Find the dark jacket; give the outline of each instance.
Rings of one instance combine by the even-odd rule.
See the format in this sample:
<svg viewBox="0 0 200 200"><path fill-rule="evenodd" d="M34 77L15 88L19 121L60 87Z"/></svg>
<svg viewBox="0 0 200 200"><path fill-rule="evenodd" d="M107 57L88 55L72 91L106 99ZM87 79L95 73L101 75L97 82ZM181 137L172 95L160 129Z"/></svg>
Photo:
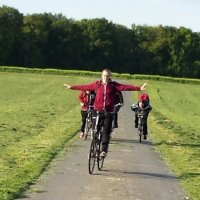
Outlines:
<svg viewBox="0 0 200 200"><path fill-rule="evenodd" d="M123 96L121 91L117 91L116 94L116 96L115 105L119 103L122 104L124 104L124 101Z"/></svg>

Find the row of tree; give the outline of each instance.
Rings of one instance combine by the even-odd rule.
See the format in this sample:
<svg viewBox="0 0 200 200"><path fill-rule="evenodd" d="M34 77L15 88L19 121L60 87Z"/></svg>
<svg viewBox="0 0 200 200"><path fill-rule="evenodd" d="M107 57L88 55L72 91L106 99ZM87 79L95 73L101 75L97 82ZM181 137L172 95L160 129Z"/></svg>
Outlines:
<svg viewBox="0 0 200 200"><path fill-rule="evenodd" d="M183 77L187 77L200 78L200 33L193 32L189 29L182 27L178 28L167 26L156 26L156 27L141 25L132 25L131 29L121 25L112 23L104 18L76 21L72 19L68 19L64 16L60 14L54 15L50 13L26 15L26 17L16 9L2 5L0 8L0 65L49 68L72 69L99 71L108 66L112 71L122 73L130 73L153 74Z"/></svg>

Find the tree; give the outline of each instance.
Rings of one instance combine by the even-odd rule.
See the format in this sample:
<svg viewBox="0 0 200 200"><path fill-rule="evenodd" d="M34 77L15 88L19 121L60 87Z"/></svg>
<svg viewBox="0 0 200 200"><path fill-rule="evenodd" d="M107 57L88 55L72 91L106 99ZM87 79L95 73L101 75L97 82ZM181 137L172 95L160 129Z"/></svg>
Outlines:
<svg viewBox="0 0 200 200"><path fill-rule="evenodd" d="M21 41L22 33L23 19L23 15L13 8L5 6L1 6L3 7L0 7L0 65L20 65L21 63L21 57L22 55L20 49L21 51Z"/></svg>

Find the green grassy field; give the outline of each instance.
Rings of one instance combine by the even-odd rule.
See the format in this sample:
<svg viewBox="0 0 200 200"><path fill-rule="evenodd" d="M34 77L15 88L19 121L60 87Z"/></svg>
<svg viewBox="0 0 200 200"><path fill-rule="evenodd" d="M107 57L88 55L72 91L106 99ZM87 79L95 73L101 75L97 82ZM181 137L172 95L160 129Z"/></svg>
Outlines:
<svg viewBox="0 0 200 200"><path fill-rule="evenodd" d="M12 199L25 190L42 172L48 164L57 154L61 150L65 147L67 142L76 135L77 131L80 127L80 107L77 99L78 91L66 91L63 86L65 82L70 84L90 82L92 78L58 75L5 72L0 74L0 177L0 199L4 200L8 200ZM153 108L149 120L150 135L155 144L155 149L160 153L179 179L185 190L189 195L191 199L199 200L200 194L199 190L200 186L200 106L197 101L200 97L199 85L170 83L148 80L148 86L147 91L150 95ZM145 80L137 80L132 83L137 85L143 83Z"/></svg>
<svg viewBox="0 0 200 200"><path fill-rule="evenodd" d="M90 81L86 78L78 78L56 75L31 74L15 73L0 73L0 157L0 200L12 199L24 190L33 181L37 178L47 165L64 146L68 140L72 138L80 127L80 107L77 99L74 95L78 95L78 91L67 91L63 86L63 82L72 83Z"/></svg>

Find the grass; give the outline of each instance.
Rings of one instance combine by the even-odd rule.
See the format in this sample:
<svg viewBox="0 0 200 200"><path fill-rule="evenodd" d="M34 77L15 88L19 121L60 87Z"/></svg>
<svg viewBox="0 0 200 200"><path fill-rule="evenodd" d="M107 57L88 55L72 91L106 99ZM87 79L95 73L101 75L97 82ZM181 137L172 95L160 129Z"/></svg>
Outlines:
<svg viewBox="0 0 200 200"><path fill-rule="evenodd" d="M75 99L78 91L66 91L63 87L63 83L73 84L78 83L91 82L90 78L59 75L4 72L0 74L0 140L0 199L5 200L10 200L18 196L43 172L50 162L74 136L80 127L80 107ZM159 151L172 170L178 177L183 187L191 199L196 200L200 197L200 128L200 105L198 101L200 97L199 85L174 83L160 81L148 80L147 92L149 93L153 110L150 115L149 119L150 135L154 142L156 150ZM134 84L137 85L145 81L135 79ZM135 95L134 100L138 99Z"/></svg>
<svg viewBox="0 0 200 200"><path fill-rule="evenodd" d="M199 86L190 84L167 83L155 81L150 81L148 87L148 93L150 94L153 110L149 118L149 126L151 131L150 135L155 144L156 150L160 152L165 161L173 172L177 175L184 189L190 198L194 200L199 200L200 198L200 145L200 106L199 102L200 96Z"/></svg>
<svg viewBox="0 0 200 200"><path fill-rule="evenodd" d="M0 73L0 120L0 191L0 199L4 200L16 198L19 194L27 188L29 184L35 180L42 172L48 164L74 135L75 135L80 127L80 107L78 101L74 101L74 96L79 94L75 91L66 91L63 86L64 82L71 83L90 81L86 78L78 78L54 75L32 74L4 73Z"/></svg>

